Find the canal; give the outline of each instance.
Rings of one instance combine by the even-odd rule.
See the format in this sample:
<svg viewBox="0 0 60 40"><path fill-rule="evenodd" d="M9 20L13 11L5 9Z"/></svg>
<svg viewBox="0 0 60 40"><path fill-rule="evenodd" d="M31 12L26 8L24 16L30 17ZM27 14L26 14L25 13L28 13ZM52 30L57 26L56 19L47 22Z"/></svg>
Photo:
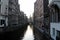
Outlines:
<svg viewBox="0 0 60 40"><path fill-rule="evenodd" d="M28 25L26 28L25 26L16 30L3 33L0 34L0 40L34 40L33 30L33 26Z"/></svg>
<svg viewBox="0 0 60 40"><path fill-rule="evenodd" d="M33 30L33 26L28 25L26 32L24 34L24 38L23 36L22 40L34 40Z"/></svg>

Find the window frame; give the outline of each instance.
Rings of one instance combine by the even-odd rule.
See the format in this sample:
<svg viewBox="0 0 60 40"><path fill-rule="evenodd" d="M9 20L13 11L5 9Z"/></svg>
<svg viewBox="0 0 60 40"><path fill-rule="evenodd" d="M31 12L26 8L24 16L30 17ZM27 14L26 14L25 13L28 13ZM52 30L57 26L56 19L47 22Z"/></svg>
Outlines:
<svg viewBox="0 0 60 40"><path fill-rule="evenodd" d="M55 36L55 28L52 28L52 35Z"/></svg>

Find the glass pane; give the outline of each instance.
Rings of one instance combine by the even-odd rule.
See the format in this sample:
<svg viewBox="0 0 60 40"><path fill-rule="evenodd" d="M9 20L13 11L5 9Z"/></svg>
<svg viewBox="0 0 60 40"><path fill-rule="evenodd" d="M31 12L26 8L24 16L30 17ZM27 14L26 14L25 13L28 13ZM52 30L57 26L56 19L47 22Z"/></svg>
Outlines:
<svg viewBox="0 0 60 40"><path fill-rule="evenodd" d="M5 24L5 20L1 20L1 25L4 24Z"/></svg>
<svg viewBox="0 0 60 40"><path fill-rule="evenodd" d="M55 28L53 28L53 36L55 36Z"/></svg>
<svg viewBox="0 0 60 40"><path fill-rule="evenodd" d="M60 37L60 31L57 31L57 37Z"/></svg>

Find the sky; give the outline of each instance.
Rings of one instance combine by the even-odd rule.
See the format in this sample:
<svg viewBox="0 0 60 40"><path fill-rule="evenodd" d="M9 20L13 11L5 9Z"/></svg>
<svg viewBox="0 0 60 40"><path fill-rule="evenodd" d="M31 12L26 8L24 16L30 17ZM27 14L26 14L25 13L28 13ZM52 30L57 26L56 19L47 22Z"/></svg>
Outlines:
<svg viewBox="0 0 60 40"><path fill-rule="evenodd" d="M27 16L28 18L33 15L34 9L34 2L37 0L19 0L20 8L20 10L24 12Z"/></svg>

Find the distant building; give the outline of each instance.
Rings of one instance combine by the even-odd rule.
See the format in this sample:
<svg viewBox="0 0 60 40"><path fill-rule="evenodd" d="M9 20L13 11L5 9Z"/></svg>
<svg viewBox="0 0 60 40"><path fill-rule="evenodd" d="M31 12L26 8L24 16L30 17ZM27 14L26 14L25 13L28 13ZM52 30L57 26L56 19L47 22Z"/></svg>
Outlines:
<svg viewBox="0 0 60 40"><path fill-rule="evenodd" d="M34 5L34 27L38 28L38 30L43 32L43 30L46 34L45 33L46 36L48 39L45 40L49 40L49 37L50 35L49 34L50 29L49 22L49 11L48 4L48 0L36 0L35 4ZM46 35L49 35L49 36L48 36ZM37 33L37 32L36 31L36 33ZM42 34L41 33L41 35L42 35ZM44 38L40 37L43 38L41 40Z"/></svg>
<svg viewBox="0 0 60 40"><path fill-rule="evenodd" d="M28 19L26 15L26 13L25 15L23 11L20 11L19 15L18 16L18 24L20 25L24 25L28 23Z"/></svg>
<svg viewBox="0 0 60 40"><path fill-rule="evenodd" d="M51 0L50 2L49 0L49 5L48 5L50 9L50 34L52 39L55 40L60 40L60 0Z"/></svg>
<svg viewBox="0 0 60 40"><path fill-rule="evenodd" d="M33 17L31 15L29 19L28 17L28 22L31 23L33 23Z"/></svg>

